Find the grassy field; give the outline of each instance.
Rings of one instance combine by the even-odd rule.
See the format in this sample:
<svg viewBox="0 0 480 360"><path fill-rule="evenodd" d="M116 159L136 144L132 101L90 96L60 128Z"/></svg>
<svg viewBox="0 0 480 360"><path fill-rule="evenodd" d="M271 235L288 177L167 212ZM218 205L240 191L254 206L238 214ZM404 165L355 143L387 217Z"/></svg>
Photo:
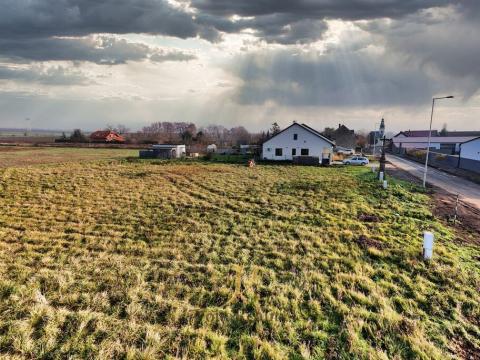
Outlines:
<svg viewBox="0 0 480 360"><path fill-rule="evenodd" d="M46 164L70 162L76 162L94 160L124 158L128 156L138 156L138 150L120 149L98 149L47 147L28 147L6 146L0 148L0 168L5 167L17 167L42 164Z"/></svg>
<svg viewBox="0 0 480 360"><path fill-rule="evenodd" d="M321 168L261 165L251 169L241 165L107 160L101 161L0 169L0 356L24 358L115 358L148 359L164 358L309 359L440 359L478 356L480 347L480 249L454 243L452 230L439 223L431 214L428 197L407 183L394 183L384 192L365 168ZM422 230L433 230L437 237L434 260L428 264L421 260Z"/></svg>

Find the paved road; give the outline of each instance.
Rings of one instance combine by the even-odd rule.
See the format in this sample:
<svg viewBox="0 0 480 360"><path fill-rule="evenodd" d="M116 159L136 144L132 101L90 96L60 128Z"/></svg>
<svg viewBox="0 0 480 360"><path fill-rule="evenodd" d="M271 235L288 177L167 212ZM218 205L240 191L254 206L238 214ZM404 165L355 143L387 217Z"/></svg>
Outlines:
<svg viewBox="0 0 480 360"><path fill-rule="evenodd" d="M460 199L473 205L480 209L480 185L474 183L459 177L438 170L431 167L428 168L427 182L453 194L460 194ZM408 172L418 178L423 179L424 165L391 155L387 155L387 160L397 167Z"/></svg>

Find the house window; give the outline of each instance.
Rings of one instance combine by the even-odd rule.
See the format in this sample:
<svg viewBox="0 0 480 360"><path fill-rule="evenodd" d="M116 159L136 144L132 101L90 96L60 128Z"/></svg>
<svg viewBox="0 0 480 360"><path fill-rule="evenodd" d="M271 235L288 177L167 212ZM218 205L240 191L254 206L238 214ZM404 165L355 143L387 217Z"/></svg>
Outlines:
<svg viewBox="0 0 480 360"><path fill-rule="evenodd" d="M282 156L283 152L281 151L284 149L280 148L276 148L275 151L275 156Z"/></svg>
<svg viewBox="0 0 480 360"><path fill-rule="evenodd" d="M308 156L309 154L309 150L308 148L306 149L301 149L301 155L304 156Z"/></svg>
<svg viewBox="0 0 480 360"><path fill-rule="evenodd" d="M298 134L294 133L296 134L293 134L293 138L294 140L298 140Z"/></svg>
<svg viewBox="0 0 480 360"><path fill-rule="evenodd" d="M292 156L296 156L296 148L292 148Z"/></svg>

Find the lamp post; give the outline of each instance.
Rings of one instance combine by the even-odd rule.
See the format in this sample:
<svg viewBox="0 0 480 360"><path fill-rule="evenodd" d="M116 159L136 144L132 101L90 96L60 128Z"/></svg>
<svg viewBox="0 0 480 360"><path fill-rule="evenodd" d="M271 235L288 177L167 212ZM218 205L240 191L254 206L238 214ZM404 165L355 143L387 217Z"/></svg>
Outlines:
<svg viewBox="0 0 480 360"><path fill-rule="evenodd" d="M441 97L437 97L432 99L432 104L431 115L429 131L428 140L428 144L427 148L425 166L424 171L423 182L423 186L425 189L426 185L427 176L428 168L428 164L429 156L431 141L431 133L432 127L433 117L435 102L436 100L447 99L452 99L455 97L450 95L450 96Z"/></svg>

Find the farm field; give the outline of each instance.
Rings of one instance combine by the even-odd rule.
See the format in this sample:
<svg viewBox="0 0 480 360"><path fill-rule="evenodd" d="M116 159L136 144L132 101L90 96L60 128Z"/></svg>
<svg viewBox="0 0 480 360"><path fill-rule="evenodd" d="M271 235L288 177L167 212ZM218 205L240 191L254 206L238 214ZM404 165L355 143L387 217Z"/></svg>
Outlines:
<svg viewBox="0 0 480 360"><path fill-rule="evenodd" d="M262 165L250 169L242 165L110 159L82 162L84 149L67 163L24 167L6 167L15 162L4 162L0 174L0 356L16 358L120 358L143 359L171 358L264 359L423 359L476 358L480 353L480 249L473 244L455 242L455 231L436 220L429 207L429 197L412 184L392 181L388 190L381 189L370 171L364 168L322 168ZM429 229L436 233L435 260L426 264L421 258L422 231ZM19 159L16 165L33 164Z"/></svg>
<svg viewBox="0 0 480 360"><path fill-rule="evenodd" d="M138 155L138 150L120 149L100 149L72 148L50 147L28 147L6 146L0 148L0 168L5 167L13 167L33 165L69 162L75 162L92 160L111 159L124 158L128 156L134 156Z"/></svg>

